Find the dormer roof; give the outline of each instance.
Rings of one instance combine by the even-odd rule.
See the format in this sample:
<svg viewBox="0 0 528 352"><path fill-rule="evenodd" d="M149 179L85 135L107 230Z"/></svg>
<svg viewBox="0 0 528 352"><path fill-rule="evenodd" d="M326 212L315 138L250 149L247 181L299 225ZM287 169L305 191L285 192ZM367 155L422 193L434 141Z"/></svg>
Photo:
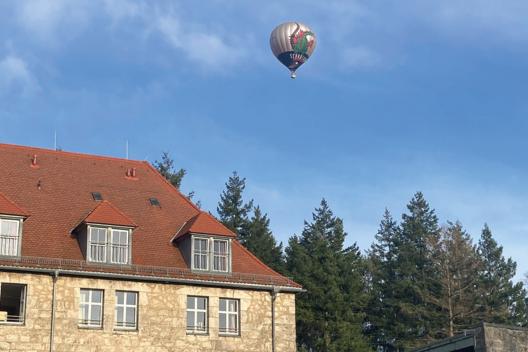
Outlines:
<svg viewBox="0 0 528 352"><path fill-rule="evenodd" d="M7 215L19 216L23 217L27 217L29 214L20 207L15 203L7 198L6 196L1 193L0 194L0 214Z"/></svg>
<svg viewBox="0 0 528 352"><path fill-rule="evenodd" d="M137 225L127 216L116 207L112 205L109 201L101 201L90 213L83 221L85 223L111 225L129 227L137 227Z"/></svg>
<svg viewBox="0 0 528 352"><path fill-rule="evenodd" d="M175 236L173 240L176 240L188 234L194 233L195 234L202 234L218 236L231 237L236 237L236 234L229 229L221 223L210 214L202 211L194 216L185 223Z"/></svg>

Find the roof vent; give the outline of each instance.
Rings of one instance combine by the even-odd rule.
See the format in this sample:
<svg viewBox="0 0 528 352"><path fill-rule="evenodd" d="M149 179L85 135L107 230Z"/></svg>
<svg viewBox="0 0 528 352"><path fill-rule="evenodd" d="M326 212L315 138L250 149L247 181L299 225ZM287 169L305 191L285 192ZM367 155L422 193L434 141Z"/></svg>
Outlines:
<svg viewBox="0 0 528 352"><path fill-rule="evenodd" d="M149 199L151 206L156 206L160 207L160 203L158 199L156 198L149 198Z"/></svg>
<svg viewBox="0 0 528 352"><path fill-rule="evenodd" d="M34 154L31 159L31 165L29 165L33 168L39 168L39 166L37 162L37 154Z"/></svg>
<svg viewBox="0 0 528 352"><path fill-rule="evenodd" d="M103 198L100 192L92 192L91 194L94 200L97 201L102 201L103 199Z"/></svg>

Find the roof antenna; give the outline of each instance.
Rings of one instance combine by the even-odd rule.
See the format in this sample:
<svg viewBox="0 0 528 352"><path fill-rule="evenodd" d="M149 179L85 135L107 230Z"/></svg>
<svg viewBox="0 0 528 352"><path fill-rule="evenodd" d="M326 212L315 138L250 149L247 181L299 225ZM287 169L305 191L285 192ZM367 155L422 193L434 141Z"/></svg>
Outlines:
<svg viewBox="0 0 528 352"><path fill-rule="evenodd" d="M129 157L129 151L128 138L126 141L126 158L128 161Z"/></svg>

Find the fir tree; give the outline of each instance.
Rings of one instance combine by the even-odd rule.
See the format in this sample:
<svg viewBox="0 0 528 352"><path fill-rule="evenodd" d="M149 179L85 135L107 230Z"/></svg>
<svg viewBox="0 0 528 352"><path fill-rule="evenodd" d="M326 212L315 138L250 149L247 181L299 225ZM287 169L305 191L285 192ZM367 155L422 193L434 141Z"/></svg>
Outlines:
<svg viewBox="0 0 528 352"><path fill-rule="evenodd" d="M221 194L220 202L218 203L217 212L222 223L238 235L240 240L244 243L244 238L246 234L244 230L247 229L249 220L248 219L249 214L253 207L253 200L251 200L247 203L244 203L242 195L245 188L245 178L240 178L236 171L232 173L225 185L226 189Z"/></svg>
<svg viewBox="0 0 528 352"><path fill-rule="evenodd" d="M163 152L162 156L161 161L156 160L154 163L154 166L162 176L163 176L175 187L179 189L181 185L182 180L186 173L185 169L181 168L177 171L174 167L174 160L170 156L168 152Z"/></svg>
<svg viewBox="0 0 528 352"><path fill-rule="evenodd" d="M434 210L430 208L422 193L418 191L407 206L409 214L403 214L400 233L396 242L397 246L396 272L394 292L397 298L398 318L394 328L397 336L396 347L411 348L428 343L436 338L445 337L440 333L442 324L441 317L441 308L439 304L441 290L439 273L440 269L434 259L434 248L439 244L439 232L438 219Z"/></svg>
<svg viewBox="0 0 528 352"><path fill-rule="evenodd" d="M396 278L396 273L398 238L400 227L386 208L378 231L375 237L375 241L372 245L368 253L369 275L369 299L367 311L368 317L367 331L378 350L387 351L391 351L396 349L396 342L401 339L397 332L401 330L398 325L398 308L397 303L398 297L395 296Z"/></svg>
<svg viewBox="0 0 528 352"><path fill-rule="evenodd" d="M475 307L477 299L476 286L478 283L478 278L476 274L479 270L481 263L478 257L476 249L472 242L471 238L459 222L454 223L448 222L447 226L442 228L440 245L437 252L436 258L441 271L441 278L442 292L440 304L444 312L445 320L444 332L449 336L453 336L460 333L464 330L475 326L478 322L476 315Z"/></svg>
<svg viewBox="0 0 528 352"><path fill-rule="evenodd" d="M355 244L351 247L344 248L345 233L342 220L334 216L324 198L319 208L316 209L311 223L306 222L301 236L293 236L286 251L287 255L287 270L307 291L297 297L297 340L300 351L336 352L341 351L370 351L369 346L362 332L366 299L363 279L364 263Z"/></svg>
<svg viewBox="0 0 528 352"><path fill-rule="evenodd" d="M259 206L254 209L253 215L249 221L244 232L246 236L243 239L242 244L266 264L278 272L284 272L284 263L282 251L282 243L278 245L269 227L270 221L267 214L263 214Z"/></svg>
<svg viewBox="0 0 528 352"><path fill-rule="evenodd" d="M482 262L482 266L479 275L479 279L478 290L479 294L478 305L478 317L483 321L493 323L511 324L522 326L527 326L526 296L526 292L521 282L514 284L513 279L516 273L516 264L511 258L505 259L503 255L503 248L497 244L492 235L491 231L487 225L485 225L478 244L478 252Z"/></svg>

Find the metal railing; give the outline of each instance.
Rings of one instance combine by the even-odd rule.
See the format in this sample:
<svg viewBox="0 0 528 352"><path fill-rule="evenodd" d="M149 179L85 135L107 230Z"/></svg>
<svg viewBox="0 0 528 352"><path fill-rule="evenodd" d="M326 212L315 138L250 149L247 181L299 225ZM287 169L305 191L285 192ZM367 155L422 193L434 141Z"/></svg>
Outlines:
<svg viewBox="0 0 528 352"><path fill-rule="evenodd" d="M39 257L0 257L0 266L4 265L13 265L25 267L65 270L75 270L93 272L126 274L131 275L175 278L212 281L239 282L250 284L256 284L276 286L282 286L299 287L291 278L280 276L276 276L235 272L225 273L195 272L189 269L183 268L142 265L125 265L87 262L82 260Z"/></svg>
<svg viewBox="0 0 528 352"><path fill-rule="evenodd" d="M20 315L7 315L5 320L0 320L0 324L4 324L8 323L15 324L20 324L24 323L24 316Z"/></svg>
<svg viewBox="0 0 528 352"><path fill-rule="evenodd" d="M17 255L18 251L18 236L4 235L0 235L0 255L12 256Z"/></svg>

